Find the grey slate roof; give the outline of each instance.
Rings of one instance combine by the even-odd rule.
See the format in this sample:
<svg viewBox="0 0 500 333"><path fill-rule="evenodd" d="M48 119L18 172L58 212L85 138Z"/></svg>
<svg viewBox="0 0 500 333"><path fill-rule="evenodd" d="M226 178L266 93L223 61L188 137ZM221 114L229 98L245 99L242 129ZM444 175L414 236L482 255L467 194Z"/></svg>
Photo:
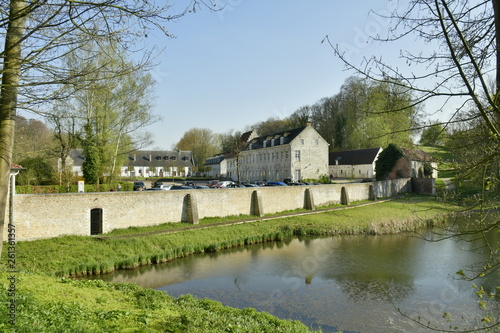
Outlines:
<svg viewBox="0 0 500 333"><path fill-rule="evenodd" d="M192 167L194 164L191 151L169 151L147 150L141 150L128 154L128 158L125 164L126 166L149 167L165 167L169 163L175 162L175 166L188 167ZM73 160L75 166L82 166L85 159L83 155L83 149L76 149L71 151L70 156Z"/></svg>
<svg viewBox="0 0 500 333"><path fill-rule="evenodd" d="M429 161L429 162L433 161L433 159L431 155L427 153L420 149L411 149L403 147L401 147L401 149L406 157L408 157L415 161Z"/></svg>
<svg viewBox="0 0 500 333"><path fill-rule="evenodd" d="M149 166L162 167L166 166L170 162L175 162L175 166L192 167L194 163L191 151L168 151L146 150L140 150L129 154L127 166Z"/></svg>
<svg viewBox="0 0 500 333"><path fill-rule="evenodd" d="M369 148L367 149L351 150L347 151L331 152L329 155L329 165L361 165L372 164L381 148ZM338 163L335 162L338 161Z"/></svg>
<svg viewBox="0 0 500 333"><path fill-rule="evenodd" d="M246 149L249 149L249 145L251 144L251 150L257 149L264 148L264 142L267 140L266 147L276 146L289 144L291 141L305 129L306 126L294 129L280 132L255 138L249 141ZM283 139L281 142L281 137Z"/></svg>

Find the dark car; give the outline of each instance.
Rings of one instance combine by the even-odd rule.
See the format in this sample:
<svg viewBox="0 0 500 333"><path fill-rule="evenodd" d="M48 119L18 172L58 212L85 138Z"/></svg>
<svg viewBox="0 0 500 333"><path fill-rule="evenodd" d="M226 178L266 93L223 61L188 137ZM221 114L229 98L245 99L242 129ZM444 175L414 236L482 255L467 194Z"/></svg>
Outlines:
<svg viewBox="0 0 500 333"><path fill-rule="evenodd" d="M249 183L242 184L246 187L259 187L259 185L250 183Z"/></svg>
<svg viewBox="0 0 500 333"><path fill-rule="evenodd" d="M229 188L243 188L247 187L245 185L233 183L234 184L230 184L225 187Z"/></svg>
<svg viewBox="0 0 500 333"><path fill-rule="evenodd" d="M133 190L136 191L141 191L146 190L146 184L145 186L144 182L140 181L134 181Z"/></svg>
<svg viewBox="0 0 500 333"><path fill-rule="evenodd" d="M288 185L283 182L275 181L268 181L265 186L286 186Z"/></svg>
<svg viewBox="0 0 500 333"><path fill-rule="evenodd" d="M184 190L193 189L193 187L184 185L174 185L169 189L172 190Z"/></svg>

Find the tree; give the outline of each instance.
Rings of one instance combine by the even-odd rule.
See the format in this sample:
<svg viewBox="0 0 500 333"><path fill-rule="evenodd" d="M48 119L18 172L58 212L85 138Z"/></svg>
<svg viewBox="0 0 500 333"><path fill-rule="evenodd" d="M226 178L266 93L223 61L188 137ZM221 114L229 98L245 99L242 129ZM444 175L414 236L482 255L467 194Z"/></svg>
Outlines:
<svg viewBox="0 0 500 333"><path fill-rule="evenodd" d="M83 47L67 56L66 60L68 67L77 69L82 67L93 68L86 79L89 83L85 89L75 92L69 101L65 100L64 105L71 115L83 120L77 125L87 130L78 129L85 136L83 140L88 144L84 146L84 155L87 155L86 147L93 147L97 148L99 164L94 166L98 175L98 179L106 179L111 183L124 160L125 154L142 146L150 144L150 135L146 134L143 135L138 131L160 119L151 113L152 107L152 99L151 92L155 83L150 74L138 70L122 73L117 77L107 77L106 72L119 72L124 68L133 68L133 64L129 61L121 49L113 44L101 43L101 45L91 44ZM89 140L95 140L95 145L88 145ZM89 54L94 54L93 60L89 62ZM59 114L60 119L68 116ZM72 126L71 121L66 124Z"/></svg>
<svg viewBox="0 0 500 333"><path fill-rule="evenodd" d="M398 160L404 156L403 151L396 145L391 143L380 153L375 163L375 171L377 180L385 180L396 164Z"/></svg>
<svg viewBox="0 0 500 333"><path fill-rule="evenodd" d="M53 154L56 158L58 162L59 185L65 184L68 188L71 183L75 181L75 175L72 169L72 165L68 164L69 157L72 150L78 147L80 134L77 125L76 115L68 113L69 108L63 103L57 103L54 107L52 114L48 116L48 121L52 124L53 136L55 142L53 150Z"/></svg>
<svg viewBox="0 0 500 333"><path fill-rule="evenodd" d="M456 0L411 0L407 8L402 9L396 8L390 15L382 17L393 24L387 36L372 36L374 40L382 43L403 42L407 39L415 46L415 38L432 47L424 48L419 44L414 51L407 48L401 51L400 56L406 63L408 67L399 67L377 55L365 60L361 66L352 63L349 51L338 45L333 45L327 35L325 39L348 68L358 74L381 83L388 83L406 87L412 91L412 105L420 105L433 99L440 103L439 111L454 108L447 121L447 125L466 123L464 134L476 133L481 138L482 148L475 150L475 158L462 165L459 174L463 177L479 170L481 189L474 197L470 198L481 213L487 211L488 204L498 205L498 186L493 196L486 191L487 177L493 173L486 171L498 168L500 147L500 0L480 0L476 1ZM486 234L492 230L498 230L500 223L499 219L489 220L483 218L488 214L480 214L473 228L467 228L466 233L486 240ZM500 261L497 253L499 249L498 244L491 244L485 240L485 246L490 249L491 257L474 276L479 276L496 272L500 269ZM484 329L492 329L500 325L498 318L483 318ZM460 237L463 232L455 230L453 236ZM495 202L487 201L494 196ZM497 172L494 176L497 181L499 176Z"/></svg>
<svg viewBox="0 0 500 333"><path fill-rule="evenodd" d="M411 130L416 121L417 108L411 105L411 94L403 87L392 84L377 82L369 79L357 77L350 77L343 84L339 93L331 97L323 98L310 107L302 107L289 117L288 123L297 123L297 119L310 119L314 127L330 145L330 150L347 149L357 149L371 147L380 147L385 146L392 142L406 146L412 146ZM393 112L394 108L401 112ZM304 126L305 122L300 125Z"/></svg>
<svg viewBox="0 0 500 333"><path fill-rule="evenodd" d="M238 131L234 132L231 130L226 133L220 136L222 152L226 153L228 157L234 157L236 164L236 176L238 185L241 181L241 153L245 148L248 143L242 139L242 133Z"/></svg>
<svg viewBox="0 0 500 333"><path fill-rule="evenodd" d="M54 177L54 171L48 160L42 157L34 157L30 158L27 158L20 161L21 165L26 168L27 173L20 173L18 179L19 183L23 185L43 185L50 184Z"/></svg>
<svg viewBox="0 0 500 333"><path fill-rule="evenodd" d="M293 129L287 119L280 119L276 117L271 117L266 120L257 123L250 127L256 130L261 136L273 134L279 132L288 130ZM305 126L305 122L304 124L299 126Z"/></svg>
<svg viewBox="0 0 500 333"><path fill-rule="evenodd" d="M13 153L13 161L17 163L21 160L26 158L41 157L46 158L49 156L53 146L52 133L48 127L41 121L36 119L28 119L18 116L15 121L16 125L15 136L16 134L16 140Z"/></svg>
<svg viewBox="0 0 500 333"><path fill-rule="evenodd" d="M215 143L215 137L213 133L210 129L198 128L192 128L184 133L183 137L180 140L175 146L174 149L181 150L192 151L194 162L197 167L198 171L202 171L204 169L203 165L204 165L206 158L212 156L218 152L217 146Z"/></svg>
<svg viewBox="0 0 500 333"><path fill-rule="evenodd" d="M26 2L26 0L9 0L8 5L4 3L0 12L0 33L4 41L4 46L0 53L3 58L2 67L2 82L0 90L0 237L3 237L10 169L15 133L15 119L18 107L40 112L46 112L44 108L45 103L70 96L75 90L79 90L87 83L82 80L84 74L88 74L88 68L79 68L75 71L65 68L60 60L62 56L91 41L111 40L130 50L146 37L150 30L156 29L168 36L164 24L187 13L189 8L194 8L201 3L196 0L192 1L186 11L176 15L167 15L170 6L158 6L156 2L141 0L137 1L111 0L99 2L56 0ZM151 51L144 56L145 61L133 67L143 67L149 64L151 59ZM74 90L60 89L64 86L72 86ZM106 73L115 77L118 73Z"/></svg>
<svg viewBox="0 0 500 333"><path fill-rule="evenodd" d="M435 146L444 144L445 136L446 134L445 129L439 122L435 121L431 123L423 129L420 140L420 144L426 146Z"/></svg>

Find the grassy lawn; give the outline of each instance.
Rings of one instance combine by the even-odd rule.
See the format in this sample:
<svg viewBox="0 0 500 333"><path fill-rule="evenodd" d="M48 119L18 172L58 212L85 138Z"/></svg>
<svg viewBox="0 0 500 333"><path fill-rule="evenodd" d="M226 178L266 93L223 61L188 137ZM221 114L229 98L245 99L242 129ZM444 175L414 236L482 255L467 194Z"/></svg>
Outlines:
<svg viewBox="0 0 500 333"><path fill-rule="evenodd" d="M444 146L422 146L421 149L425 152L431 155L438 163L438 178L454 178L456 175L456 169L458 165L456 161L457 160L456 156Z"/></svg>
<svg viewBox="0 0 500 333"><path fill-rule="evenodd" d="M414 230L432 221L440 221L442 216L451 212L456 208L438 202L432 197L410 195L394 201L382 202L367 206L335 210L310 215L292 216L234 225L219 225L237 217L218 219L203 219L199 224L214 227L186 230L191 225L170 223L155 227L135 228L112 232L104 237L70 236L26 242L17 242L16 247L16 325L12 328L9 323L9 307L0 307L0 331L11 332L222 332L309 332L307 328L299 322L281 320L268 314L249 309L242 310L226 307L215 301L198 299L188 296L173 298L161 292L127 284L112 284L99 281L77 281L66 277L137 267L141 265L164 262L196 253L219 251L226 248L261 242L278 241L297 235L315 235L380 234ZM0 297L3 304L10 303L6 244L4 243L0 284L3 288ZM163 233L167 230L178 232L172 233ZM127 234L134 237L122 237Z"/></svg>

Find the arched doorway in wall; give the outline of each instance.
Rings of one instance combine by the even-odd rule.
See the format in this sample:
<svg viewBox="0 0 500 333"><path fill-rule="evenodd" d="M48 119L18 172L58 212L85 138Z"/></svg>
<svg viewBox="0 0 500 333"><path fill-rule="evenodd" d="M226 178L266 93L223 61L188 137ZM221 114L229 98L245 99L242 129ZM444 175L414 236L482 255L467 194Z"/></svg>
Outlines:
<svg viewBox="0 0 500 333"><path fill-rule="evenodd" d="M90 220L90 233L91 235L95 235L102 234L103 226L103 209L101 208L93 208L95 209L91 209Z"/></svg>

